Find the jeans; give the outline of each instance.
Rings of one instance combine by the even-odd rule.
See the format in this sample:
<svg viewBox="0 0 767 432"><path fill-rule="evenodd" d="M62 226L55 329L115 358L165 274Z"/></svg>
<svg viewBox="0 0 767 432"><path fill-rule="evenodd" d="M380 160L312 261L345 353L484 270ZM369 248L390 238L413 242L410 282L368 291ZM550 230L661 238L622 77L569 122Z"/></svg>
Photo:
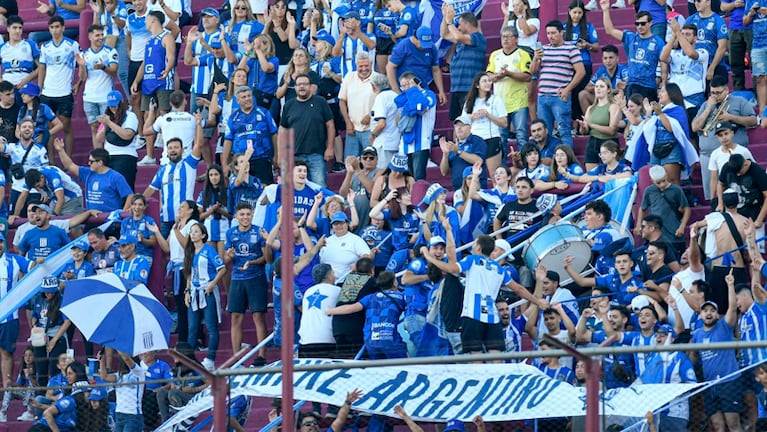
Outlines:
<svg viewBox="0 0 767 432"><path fill-rule="evenodd" d="M559 132L559 137L563 144L573 147L573 141L571 127L571 105L570 98L564 101L559 96L553 95L539 95L538 99L537 116L546 122L550 129L548 130L554 130L554 124Z"/></svg>
<svg viewBox="0 0 767 432"><path fill-rule="evenodd" d="M344 159L349 156L354 156L356 157L360 155L363 148L370 145L369 139L371 134L370 130L366 131L355 131L353 137L347 134L344 147Z"/></svg>
<svg viewBox="0 0 767 432"><path fill-rule="evenodd" d="M215 360L217 350L219 343L218 318L217 307L218 303L215 294L205 295L206 305L204 309L193 310L191 306L188 309L189 329L188 338L188 342L195 350L197 347L197 337L199 330L200 323L204 319L205 325L207 329L209 338L208 349L206 357L211 360Z"/></svg>
<svg viewBox="0 0 767 432"><path fill-rule="evenodd" d="M753 37L753 33L750 28L745 30L729 30L729 58L732 71L732 75L733 89L736 91L743 90L747 87L745 80L745 57L747 53L751 51Z"/></svg>
<svg viewBox="0 0 767 432"><path fill-rule="evenodd" d="M143 418L143 414L129 414L116 412L115 415L115 432L142 432L144 425Z"/></svg>
<svg viewBox="0 0 767 432"><path fill-rule="evenodd" d="M326 161L324 159L324 155L315 153L307 153L303 154L295 154L295 160L304 160L308 166L308 178L309 180L322 186L322 187L326 187L327 172L328 170Z"/></svg>
<svg viewBox="0 0 767 432"><path fill-rule="evenodd" d="M527 122L529 115L529 107L525 107L513 112L507 114L507 127L501 130L502 163L504 166L506 161L508 150L508 140L510 136L510 128L513 124L517 145L517 149L519 149L527 143L528 137L528 131Z"/></svg>
<svg viewBox="0 0 767 432"><path fill-rule="evenodd" d="M426 317L416 313L410 315L405 317L403 322L405 330L408 332L410 339L408 345L408 350L411 356L415 356L419 346L420 346L424 327L426 322Z"/></svg>
<svg viewBox="0 0 767 432"><path fill-rule="evenodd" d="M128 82L129 70L129 58L126 43L125 36L118 37L115 48L118 54L118 70L117 75L123 89L124 94L129 97L130 95L130 86Z"/></svg>
<svg viewBox="0 0 767 432"><path fill-rule="evenodd" d="M430 150L422 150L408 155L408 166L411 173L416 180L426 179L426 169L430 154Z"/></svg>

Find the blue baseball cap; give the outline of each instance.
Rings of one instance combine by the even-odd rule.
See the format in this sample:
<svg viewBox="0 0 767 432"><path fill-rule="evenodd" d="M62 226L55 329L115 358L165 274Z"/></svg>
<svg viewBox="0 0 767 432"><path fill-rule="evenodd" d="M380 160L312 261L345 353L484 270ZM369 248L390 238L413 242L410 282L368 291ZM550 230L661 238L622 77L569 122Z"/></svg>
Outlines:
<svg viewBox="0 0 767 432"><path fill-rule="evenodd" d="M465 432L465 426L463 421L456 419L450 419L446 424L445 428L443 432L448 432L452 431Z"/></svg>
<svg viewBox="0 0 767 432"><path fill-rule="evenodd" d="M31 208L32 211L36 211L39 209L45 211L50 214L52 214L52 211L50 207L46 204L35 204L37 205L33 205Z"/></svg>
<svg viewBox="0 0 767 432"><path fill-rule="evenodd" d="M416 32L416 36L420 43L422 48L427 49L431 49L434 45L433 40L433 36L432 32L430 28L425 26L421 26Z"/></svg>
<svg viewBox="0 0 767 432"><path fill-rule="evenodd" d="M673 327L669 324L662 324L656 329L656 333L662 333L671 335L675 340L677 336L676 332Z"/></svg>
<svg viewBox="0 0 767 432"><path fill-rule="evenodd" d="M318 30L316 34L313 38L318 41L324 41L328 42L331 46L335 45L335 40L331 34L327 31L323 29L319 30Z"/></svg>
<svg viewBox="0 0 767 432"><path fill-rule="evenodd" d="M25 94L36 97L40 95L40 90L41 92L39 85L33 82L28 82L18 91L22 94Z"/></svg>
<svg viewBox="0 0 767 432"><path fill-rule="evenodd" d="M123 98L122 94L118 91L114 90L109 92L107 96L107 106L110 107L117 107L123 99Z"/></svg>
<svg viewBox="0 0 767 432"><path fill-rule="evenodd" d="M210 40L209 44L210 48L215 49L222 48L223 46L222 42L221 37L215 37Z"/></svg>
<svg viewBox="0 0 767 432"><path fill-rule="evenodd" d="M82 240L78 240L74 241L74 242L70 248L71 249L77 248L85 252L87 252L90 246L87 240L83 239Z"/></svg>
<svg viewBox="0 0 767 432"><path fill-rule="evenodd" d="M119 246L120 245L129 244L134 244L134 245L138 243L138 240L136 236L131 234L126 233L121 236L118 241Z"/></svg>
<svg viewBox="0 0 767 432"><path fill-rule="evenodd" d="M99 401L103 400L107 398L107 390L101 387L97 387L92 389L88 398L90 400L95 401Z"/></svg>
<svg viewBox="0 0 767 432"><path fill-rule="evenodd" d="M345 213L342 211L338 211L333 214L333 215L331 219L331 225L338 222L349 222L349 220Z"/></svg>
<svg viewBox="0 0 767 432"><path fill-rule="evenodd" d="M343 16L344 19L355 19L360 20L360 16L357 11L352 10L348 10Z"/></svg>
<svg viewBox="0 0 767 432"><path fill-rule="evenodd" d="M209 7L204 9L201 12L201 16L207 15L210 16L217 17L215 18L220 18L220 14L219 14L218 10L217 10L213 8Z"/></svg>

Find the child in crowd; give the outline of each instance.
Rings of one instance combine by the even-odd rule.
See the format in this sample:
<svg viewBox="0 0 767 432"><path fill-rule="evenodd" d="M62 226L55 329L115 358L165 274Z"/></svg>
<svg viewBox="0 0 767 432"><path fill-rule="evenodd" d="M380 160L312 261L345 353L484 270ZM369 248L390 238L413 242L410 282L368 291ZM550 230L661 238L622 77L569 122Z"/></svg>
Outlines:
<svg viewBox="0 0 767 432"><path fill-rule="evenodd" d="M29 403L34 395L34 391L30 390L22 391L5 391L3 395L2 408L0 411L0 418L6 419L9 406L12 399L21 399L26 409L23 414L16 419L19 421L32 421L36 420L34 409ZM22 361L22 367L21 367L15 384L19 387L34 387L38 386L34 360L34 350L30 346L25 348Z"/></svg>

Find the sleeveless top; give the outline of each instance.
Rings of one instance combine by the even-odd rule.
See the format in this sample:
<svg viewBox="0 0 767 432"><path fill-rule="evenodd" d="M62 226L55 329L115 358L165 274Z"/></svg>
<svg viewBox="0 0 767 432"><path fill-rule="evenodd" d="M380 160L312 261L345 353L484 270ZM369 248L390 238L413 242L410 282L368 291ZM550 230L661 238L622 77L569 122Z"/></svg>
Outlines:
<svg viewBox="0 0 767 432"><path fill-rule="evenodd" d="M609 126L610 122L610 103L601 106L599 105L593 106L590 112L589 121L592 123L604 126ZM589 132L589 136L599 139L616 139L617 134L610 135L597 131L592 128Z"/></svg>

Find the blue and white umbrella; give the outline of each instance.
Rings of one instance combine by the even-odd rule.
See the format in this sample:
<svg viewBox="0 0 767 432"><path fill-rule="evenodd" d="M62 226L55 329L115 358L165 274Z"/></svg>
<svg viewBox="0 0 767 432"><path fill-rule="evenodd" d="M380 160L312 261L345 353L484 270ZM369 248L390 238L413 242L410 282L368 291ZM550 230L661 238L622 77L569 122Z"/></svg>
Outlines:
<svg viewBox="0 0 767 432"><path fill-rule="evenodd" d="M158 301L145 285L123 279L112 273L105 273L100 275L68 281L65 287L61 310L80 330L88 341L116 349L133 356L149 351L168 348L172 318L165 306Z"/></svg>

